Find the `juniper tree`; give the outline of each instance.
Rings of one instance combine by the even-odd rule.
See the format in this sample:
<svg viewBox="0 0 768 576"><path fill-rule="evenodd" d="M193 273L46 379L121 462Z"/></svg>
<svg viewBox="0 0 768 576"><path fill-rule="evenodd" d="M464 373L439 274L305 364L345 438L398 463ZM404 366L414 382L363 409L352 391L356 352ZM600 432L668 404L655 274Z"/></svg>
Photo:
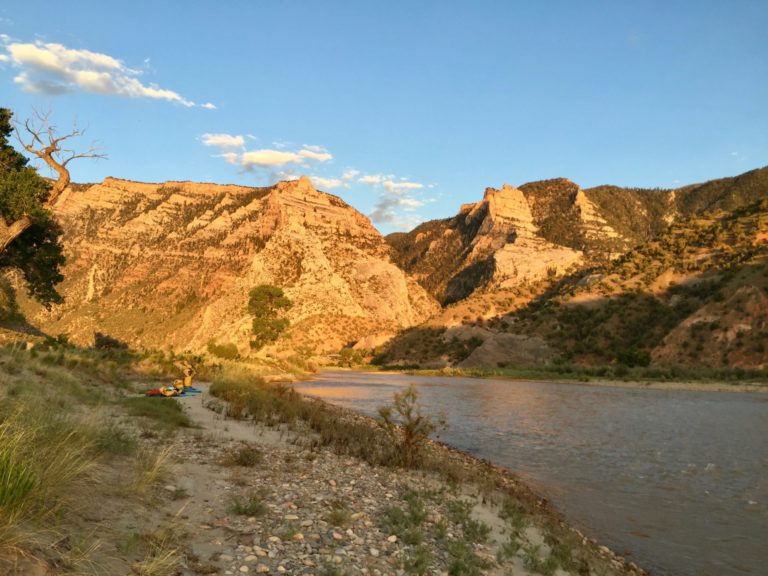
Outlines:
<svg viewBox="0 0 768 576"><path fill-rule="evenodd" d="M9 137L13 134L12 111L0 107L0 268L14 267L20 270L27 282L27 287L31 295L46 305L62 301L54 286L64 279L59 272L64 260L60 240L62 232L51 211L70 182L69 163L76 158L104 158L92 148L81 154L65 147L70 139L81 136L84 132L76 128L67 134L59 135L49 120L49 114L35 114L35 121L27 120L23 126L26 142L20 129L16 128L16 135L25 150L43 161L56 172L57 178L52 181L44 179L29 163L28 159L9 143Z"/></svg>

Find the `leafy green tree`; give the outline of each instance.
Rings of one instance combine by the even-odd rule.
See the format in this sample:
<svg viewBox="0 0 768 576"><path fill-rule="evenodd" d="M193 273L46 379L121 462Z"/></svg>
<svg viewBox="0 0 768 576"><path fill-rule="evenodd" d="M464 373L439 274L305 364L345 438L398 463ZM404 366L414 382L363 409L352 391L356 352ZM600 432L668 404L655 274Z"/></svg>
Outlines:
<svg viewBox="0 0 768 576"><path fill-rule="evenodd" d="M63 280L60 269L64 262L64 258L59 240L62 232L48 208L50 189L48 182L38 174L34 168L28 165L28 160L8 143L8 139L12 132L11 121L12 114L9 110L0 108L0 268L14 267L20 270L27 282L27 287L31 295L46 305L62 301L54 286Z"/></svg>
<svg viewBox="0 0 768 576"><path fill-rule="evenodd" d="M254 337L250 344L253 349L260 349L270 343L276 341L279 336L288 326L289 322L283 315L292 305L291 301L285 296L283 290L279 287L267 284L262 284L251 289L249 293L248 311L253 317L252 329Z"/></svg>

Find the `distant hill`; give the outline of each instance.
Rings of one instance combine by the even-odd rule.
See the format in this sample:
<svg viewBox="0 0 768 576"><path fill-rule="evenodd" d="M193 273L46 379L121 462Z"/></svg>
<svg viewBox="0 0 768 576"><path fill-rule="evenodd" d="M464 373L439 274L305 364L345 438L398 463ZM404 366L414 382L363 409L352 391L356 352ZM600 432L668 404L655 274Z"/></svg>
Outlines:
<svg viewBox="0 0 768 576"><path fill-rule="evenodd" d="M532 286L527 301L521 291L507 292L508 311L499 306L504 291L492 290L474 295L463 304L464 309L495 301L493 313L441 325L433 319L428 325L407 330L392 341L379 360L384 363L397 362L432 366L447 365L498 367L507 365L532 366L561 361L590 365L606 364L715 367L768 367L768 192L763 199L733 210L715 209L673 224L658 235L604 265L582 269L560 279ZM443 320L450 308L442 313Z"/></svg>
<svg viewBox="0 0 768 576"><path fill-rule="evenodd" d="M204 350L209 341L235 344L243 354L249 351L250 319L246 312L249 288L262 283L279 285L293 302L289 315L292 326L283 340L285 349L306 348L334 352L350 342L364 340L373 344L387 339L399 329L421 322L437 311L437 303L389 259L389 248L369 220L337 197L317 191L307 178L263 188L181 182L149 184L109 178L99 184L73 188L56 209L65 231L64 241L68 260L61 289L66 301L49 312L18 296L28 320L51 334L66 333L77 343L90 343L96 330L138 347Z"/></svg>
<svg viewBox="0 0 768 576"><path fill-rule="evenodd" d="M488 188L482 202L462 206L458 214L452 218L427 222L410 232L390 235L386 239L394 249L394 259L403 269L413 274L426 289L444 305L466 298L479 289L511 287L525 281L534 281L582 266L591 266L615 258L632 247L652 239L673 223L707 211L734 209L764 197L768 188L768 168L761 168L741 175L688 186L673 190L624 188L616 186L601 186L583 190L576 184L563 178L528 183L516 188L506 185L499 190Z"/></svg>
<svg viewBox="0 0 768 576"><path fill-rule="evenodd" d="M559 360L584 364L651 363L658 365L766 366L766 274L768 167L737 176L671 190L622 188L608 185L584 190L564 178L487 191L481 203L463 206L457 217L425 223L409 233L389 236L396 260L446 306L425 325L404 331L383 350L378 359L382 363L479 366L517 365L536 366ZM501 219L491 204L500 196L514 199L514 210ZM703 317L712 329L703 331Z"/></svg>

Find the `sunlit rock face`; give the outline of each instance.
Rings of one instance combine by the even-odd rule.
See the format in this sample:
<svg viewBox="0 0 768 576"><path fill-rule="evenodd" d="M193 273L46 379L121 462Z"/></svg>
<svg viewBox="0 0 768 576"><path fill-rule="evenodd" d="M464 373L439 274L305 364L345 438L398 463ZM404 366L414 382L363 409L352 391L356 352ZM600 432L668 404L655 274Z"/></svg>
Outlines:
<svg viewBox="0 0 768 576"><path fill-rule="evenodd" d="M335 350L357 340L391 334L398 329L423 321L438 308L435 301L392 262L388 245L368 219L337 197L318 191L306 177L266 188L186 182L151 184L108 178L100 184L72 188L56 209L65 231L65 246L68 259L61 291L67 301L48 312L29 302L23 303L31 320L52 333L66 332L76 342L89 343L98 330L136 346L200 350L210 341L235 343L243 353L248 351L250 320L246 311L249 288L264 283L279 285L294 304L289 313L292 328L287 335L292 347L306 346L319 351Z"/></svg>

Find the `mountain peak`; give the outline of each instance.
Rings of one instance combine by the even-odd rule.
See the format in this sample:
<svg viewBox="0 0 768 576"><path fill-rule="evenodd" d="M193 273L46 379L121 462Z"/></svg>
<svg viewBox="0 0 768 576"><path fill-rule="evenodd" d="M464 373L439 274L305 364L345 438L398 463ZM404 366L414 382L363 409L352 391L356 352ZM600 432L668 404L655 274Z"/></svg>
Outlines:
<svg viewBox="0 0 768 576"><path fill-rule="evenodd" d="M288 180L279 182L274 186L275 191L291 194L309 194L313 193L317 195L318 191L314 186L309 177L302 175L298 180Z"/></svg>

